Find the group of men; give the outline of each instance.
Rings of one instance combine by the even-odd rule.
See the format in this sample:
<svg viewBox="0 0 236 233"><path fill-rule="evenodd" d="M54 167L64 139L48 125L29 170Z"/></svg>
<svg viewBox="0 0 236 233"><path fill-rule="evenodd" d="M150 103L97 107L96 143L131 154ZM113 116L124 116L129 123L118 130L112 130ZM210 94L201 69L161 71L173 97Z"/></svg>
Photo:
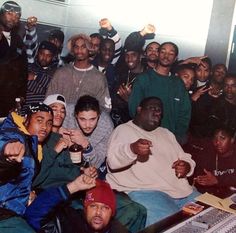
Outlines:
<svg viewBox="0 0 236 233"><path fill-rule="evenodd" d="M146 36L155 33L155 28L150 24L139 32L131 33L125 42L123 53L126 67L120 69L120 76L118 82L114 74L113 60L117 61L117 45L119 41L116 32L108 20L104 19L100 22L101 28L114 40L108 39L102 40L100 54L92 54L93 48L90 38L98 39L97 35L88 36L80 34L71 37L67 45L73 62L58 68L58 53L64 39L60 36L59 44L50 40L44 41L38 46L34 63L27 65L27 57L20 39L13 32L21 17L21 8L16 2L8 1L2 5L0 12L0 84L3 91L0 95L6 101L1 103L0 108L1 116L7 116L0 128L0 232L23 232L47 231L52 223L56 229L59 223L63 232L73 232L77 229L87 233L104 232L135 232L180 210L188 202L192 202L199 193L189 183L188 179L194 172L196 164L189 154L184 152L180 144L186 143L191 111L191 104L189 95L181 79L171 73L178 56L178 48L173 42L157 43L150 43L145 52L151 58L141 63L141 52ZM74 164L70 157L69 148L74 143L83 146L83 159L88 166ZM24 117L17 115L13 110L16 96L26 100L22 113ZM226 99L230 103L234 81L228 79L227 88L232 90L227 92ZM33 34L34 19L28 22L29 36ZM15 85L5 80L10 76Z"/></svg>

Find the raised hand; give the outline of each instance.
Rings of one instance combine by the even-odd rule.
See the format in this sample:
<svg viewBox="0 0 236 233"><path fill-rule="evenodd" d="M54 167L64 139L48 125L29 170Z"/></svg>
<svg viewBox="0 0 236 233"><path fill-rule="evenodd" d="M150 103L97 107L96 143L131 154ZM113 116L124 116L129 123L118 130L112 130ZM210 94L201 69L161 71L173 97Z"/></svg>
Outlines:
<svg viewBox="0 0 236 233"><path fill-rule="evenodd" d="M144 36L148 34L150 34L155 33L156 29L155 26L151 24L147 24L140 32L141 35Z"/></svg>
<svg viewBox="0 0 236 233"><path fill-rule="evenodd" d="M131 84L127 85L124 84L120 85L117 93L121 98L127 102L128 102L128 99L131 93Z"/></svg>
<svg viewBox="0 0 236 233"><path fill-rule="evenodd" d="M70 131L70 138L72 142L72 143L76 143L80 145L84 148L87 148L89 144L89 141L88 140L79 129L73 129L71 130Z"/></svg>
<svg viewBox="0 0 236 233"><path fill-rule="evenodd" d="M59 140L56 144L54 148L54 150L58 153L59 153L64 149L70 146L70 141L67 139L62 137L62 138L59 139Z"/></svg>
<svg viewBox="0 0 236 233"><path fill-rule="evenodd" d="M100 20L99 23L100 27L103 29L107 30L108 31L112 30L112 26L110 22L107 18L104 18Z"/></svg>
<svg viewBox="0 0 236 233"><path fill-rule="evenodd" d="M35 16L31 16L27 18L27 20L26 24L29 30L36 26L37 24L37 18Z"/></svg>
<svg viewBox="0 0 236 233"><path fill-rule="evenodd" d="M4 149L4 155L8 161L13 162L21 162L25 153L25 145L18 141L17 142L13 142L7 143Z"/></svg>
<svg viewBox="0 0 236 233"><path fill-rule="evenodd" d="M95 186L96 186L96 179L91 177L84 174L83 174L79 176L75 179L75 180L67 184L67 187L70 193L72 194L76 192L89 189Z"/></svg>
<svg viewBox="0 0 236 233"><path fill-rule="evenodd" d="M134 153L141 156L147 156L152 154L151 149L150 149L152 146L152 142L146 139L139 139L135 142L130 144L130 147L133 153Z"/></svg>
<svg viewBox="0 0 236 233"><path fill-rule="evenodd" d="M175 173L178 178L185 178L186 176L189 172L191 168L190 169L190 164L187 162L183 160L178 159L178 160L173 163L172 168L173 169L175 169Z"/></svg>
<svg viewBox="0 0 236 233"><path fill-rule="evenodd" d="M209 186L216 185L218 182L217 177L214 176L212 172L211 174L211 172L206 170L205 168L204 171L205 175L197 176L198 177L194 178L194 182L204 186Z"/></svg>
<svg viewBox="0 0 236 233"><path fill-rule="evenodd" d="M207 92L209 92L212 88L213 87L208 87L204 86L200 88L194 93L193 93L191 97L192 101L197 101L200 97L202 95Z"/></svg>

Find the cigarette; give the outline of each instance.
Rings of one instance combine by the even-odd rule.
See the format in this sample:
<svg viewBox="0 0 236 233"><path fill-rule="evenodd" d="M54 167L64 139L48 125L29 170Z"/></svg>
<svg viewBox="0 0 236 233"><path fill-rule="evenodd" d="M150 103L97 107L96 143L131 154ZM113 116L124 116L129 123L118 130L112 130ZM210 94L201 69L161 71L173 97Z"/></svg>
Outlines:
<svg viewBox="0 0 236 233"><path fill-rule="evenodd" d="M181 173L178 173L177 176L179 179L181 177Z"/></svg>

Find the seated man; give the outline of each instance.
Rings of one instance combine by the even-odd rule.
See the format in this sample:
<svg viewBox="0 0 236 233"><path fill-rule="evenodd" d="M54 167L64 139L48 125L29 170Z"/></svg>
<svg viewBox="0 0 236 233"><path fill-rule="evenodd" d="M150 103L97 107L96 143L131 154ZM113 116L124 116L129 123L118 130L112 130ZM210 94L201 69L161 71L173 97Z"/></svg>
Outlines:
<svg viewBox="0 0 236 233"><path fill-rule="evenodd" d="M206 192L211 193L220 197L226 197L230 195L235 190L236 184L236 149L235 144L234 131L230 128L226 126L219 126L215 131L212 140L206 144L205 148L199 153L195 156L196 166L193 177L194 177L194 183L197 189L202 193Z"/></svg>
<svg viewBox="0 0 236 233"><path fill-rule="evenodd" d="M53 227L58 226L61 230L61 232L72 233L76 232L91 233L105 232L114 233L128 233L128 230L118 221L114 217L116 210L116 202L115 195L112 190L109 184L104 181L100 180L96 180L96 181L96 187L92 187L95 183L95 182L87 180L82 186L82 176L84 176L83 179L88 179L87 176L82 175L77 180L77 186L81 188L90 186L92 189L87 190L84 200L84 205L83 210L77 211L70 207L67 207L66 211L66 215L63 216L63 212L60 208L56 210L57 214L57 220ZM44 220L39 214L40 205L43 199L48 199L47 196L53 197L50 204L51 208L55 207L55 203L58 203L63 200L62 195L54 191L56 190L52 188L45 192L41 193L35 201L29 207L26 212L26 217L28 222L37 230L39 229L39 218L43 222ZM42 229L47 231L46 224L40 229ZM52 232L52 228L50 228L50 232ZM52 227L52 223L50 226Z"/></svg>
<svg viewBox="0 0 236 233"><path fill-rule="evenodd" d="M51 108L44 104L34 104L29 107L26 118L22 118L22 117L13 112L6 118L0 128L0 152L1 150L0 159L0 203L0 233L9 232L9 228L11 228L11 232L16 232L27 233L34 232L25 222L21 217L25 212L31 189L31 183L39 162L38 160L41 156L40 149L41 145L51 131L53 115Z"/></svg>
<svg viewBox="0 0 236 233"><path fill-rule="evenodd" d="M41 228L42 232L55 232L52 227L53 227L50 221L52 216L55 212L54 211L58 205L68 200L70 196L80 191L90 189L94 187L96 183L94 178L84 174L82 174L72 181L67 184L62 186L49 188L41 192L37 197L27 208L25 212L24 217L27 221L38 233ZM64 216L64 220L69 220L69 216ZM57 224L63 224L63 221ZM61 232L67 232L66 230Z"/></svg>
<svg viewBox="0 0 236 233"><path fill-rule="evenodd" d="M99 103L97 99L88 95L86 95L79 98L75 106L71 105L67 105L67 110L68 114L63 125L70 130L64 130L63 135L69 135L71 141L78 144L82 145L85 150L83 151L85 161L89 161L89 164L98 168L100 173L103 173L105 168L103 164L105 160L107 152L107 146L108 140L113 130L113 124L108 113L100 110Z"/></svg>
<svg viewBox="0 0 236 233"><path fill-rule="evenodd" d="M191 158L190 154L185 153L177 142L173 134L167 129L160 127L160 123L163 112L163 108L161 100L157 97L149 97L142 100L137 109L136 115L133 121L128 122L119 126L114 130L109 142L107 159L108 167L108 173L106 177L112 188L117 190L126 192L132 200L142 204L147 208L147 219L146 226L147 226L161 219L178 211L187 202L192 201L199 193L190 186L186 177L191 175L195 166L195 162Z"/></svg>
<svg viewBox="0 0 236 233"><path fill-rule="evenodd" d="M60 133L60 129L66 115L66 101L64 96L59 94L54 94L48 96L43 102L53 109L53 118L52 131L48 138L43 146L43 158L41 162L41 168L39 173L36 177L33 182L33 188L36 190L43 190L49 187L61 185L66 184L71 181L75 179L77 176L81 175L80 166L73 164L70 158L69 152L67 148L72 144L71 139L68 140L62 137ZM89 176L94 177L98 174L95 167L91 167L84 170L84 173Z"/></svg>

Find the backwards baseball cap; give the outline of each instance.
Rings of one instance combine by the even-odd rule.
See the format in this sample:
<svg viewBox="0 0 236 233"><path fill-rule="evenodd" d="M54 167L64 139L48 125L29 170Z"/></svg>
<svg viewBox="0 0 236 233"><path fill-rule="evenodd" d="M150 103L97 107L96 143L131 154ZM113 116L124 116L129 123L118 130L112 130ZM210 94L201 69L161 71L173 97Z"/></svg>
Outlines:
<svg viewBox="0 0 236 233"><path fill-rule="evenodd" d="M40 112L48 112L52 114L53 116L53 110L47 105L41 102L37 103L33 103L29 106L27 107L26 112L26 116L28 117L35 113Z"/></svg>
<svg viewBox="0 0 236 233"><path fill-rule="evenodd" d="M50 40L55 38L59 40L61 43L62 45L64 41L64 33L59 29L55 29L51 31L50 32L48 38Z"/></svg>
<svg viewBox="0 0 236 233"><path fill-rule="evenodd" d="M52 105L50 104L58 103L63 104L66 109L66 101L64 96L60 94L53 94L48 96L47 96L43 103L47 105Z"/></svg>
<svg viewBox="0 0 236 233"><path fill-rule="evenodd" d="M21 15L21 8L16 2L12 1L7 1L4 3L3 4L0 9L0 12L1 14L7 12L14 12L20 15Z"/></svg>
<svg viewBox="0 0 236 233"><path fill-rule="evenodd" d="M42 49L49 50L54 56L57 52L57 47L52 43L48 41L42 41L39 46L38 49L38 50Z"/></svg>
<svg viewBox="0 0 236 233"><path fill-rule="evenodd" d="M93 188L87 191L86 194L84 201L84 207L87 208L87 206L95 202L103 203L104 204L110 207L112 211L112 216L116 215L115 214L116 208L116 200L115 195L109 184L107 182L100 180L97 179L96 182L96 186Z"/></svg>

